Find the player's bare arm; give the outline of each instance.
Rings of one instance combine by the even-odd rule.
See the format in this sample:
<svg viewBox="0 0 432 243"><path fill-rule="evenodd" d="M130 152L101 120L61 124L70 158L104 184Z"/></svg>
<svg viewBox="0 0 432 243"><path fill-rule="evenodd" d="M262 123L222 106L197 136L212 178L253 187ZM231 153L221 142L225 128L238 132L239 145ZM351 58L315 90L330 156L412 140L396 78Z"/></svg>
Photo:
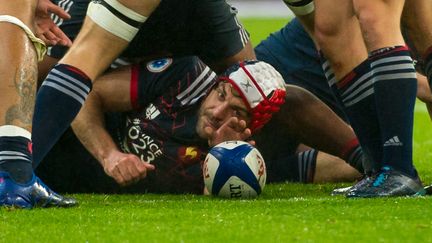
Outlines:
<svg viewBox="0 0 432 243"><path fill-rule="evenodd" d="M109 111L126 111L131 109L129 77L130 73L129 68L125 67L104 76L95 82L94 90L89 96L87 101L72 124L72 128L77 136L90 153L100 162L104 169L105 173L115 179L115 181L121 185L128 185L137 182L146 177L148 170L154 170L154 166L148 163L143 162L138 156L121 152L105 128L104 119L104 112Z"/></svg>

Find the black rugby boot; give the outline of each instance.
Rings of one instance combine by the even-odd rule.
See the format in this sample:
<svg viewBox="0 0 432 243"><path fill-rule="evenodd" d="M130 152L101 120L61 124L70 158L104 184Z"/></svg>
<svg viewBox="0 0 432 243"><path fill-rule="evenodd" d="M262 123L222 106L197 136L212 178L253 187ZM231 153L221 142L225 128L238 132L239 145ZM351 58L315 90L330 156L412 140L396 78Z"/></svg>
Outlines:
<svg viewBox="0 0 432 243"><path fill-rule="evenodd" d="M372 177L372 181L363 185L355 190L348 192L346 196L349 198L363 198L386 197L414 196L425 195L425 191L418 177L414 179L402 173L391 168L392 167L384 166L380 172Z"/></svg>

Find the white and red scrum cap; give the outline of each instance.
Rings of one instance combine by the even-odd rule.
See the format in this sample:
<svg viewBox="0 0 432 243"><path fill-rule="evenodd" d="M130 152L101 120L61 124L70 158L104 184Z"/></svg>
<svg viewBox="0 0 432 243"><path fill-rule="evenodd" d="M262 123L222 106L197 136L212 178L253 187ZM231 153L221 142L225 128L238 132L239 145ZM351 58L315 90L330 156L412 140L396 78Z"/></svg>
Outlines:
<svg viewBox="0 0 432 243"><path fill-rule="evenodd" d="M263 127L271 118L273 114L279 111L280 107L285 101L285 95L286 93L284 80L278 71L269 64L261 61L254 60L241 62L230 67L219 79L223 81L227 81L232 84L234 88L240 95L251 113L251 119L249 127L253 133Z"/></svg>

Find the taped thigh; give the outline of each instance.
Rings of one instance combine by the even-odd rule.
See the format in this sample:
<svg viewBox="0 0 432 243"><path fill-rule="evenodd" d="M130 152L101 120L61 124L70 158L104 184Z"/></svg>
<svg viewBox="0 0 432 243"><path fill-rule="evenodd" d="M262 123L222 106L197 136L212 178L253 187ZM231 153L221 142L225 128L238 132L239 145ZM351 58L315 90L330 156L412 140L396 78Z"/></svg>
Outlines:
<svg viewBox="0 0 432 243"><path fill-rule="evenodd" d="M25 25L22 21L17 18L13 16L7 15L0 15L0 22L6 22L14 24L20 27L24 30L28 37L32 42L36 50L38 61L42 61L44 56L46 52L46 44L40 39L36 37L29 27Z"/></svg>

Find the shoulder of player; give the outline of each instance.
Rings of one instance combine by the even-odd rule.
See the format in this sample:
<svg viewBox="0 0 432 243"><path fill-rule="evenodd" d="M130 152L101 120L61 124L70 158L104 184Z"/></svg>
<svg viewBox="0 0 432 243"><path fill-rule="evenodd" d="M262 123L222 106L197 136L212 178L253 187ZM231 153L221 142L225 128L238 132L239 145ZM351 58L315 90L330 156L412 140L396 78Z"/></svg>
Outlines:
<svg viewBox="0 0 432 243"><path fill-rule="evenodd" d="M182 105L193 104L202 97L206 95L209 89L213 86L217 79L217 74L213 71L197 57L193 57L187 65L188 70L185 74L184 78L180 81L179 86L179 91L176 97L181 103Z"/></svg>

